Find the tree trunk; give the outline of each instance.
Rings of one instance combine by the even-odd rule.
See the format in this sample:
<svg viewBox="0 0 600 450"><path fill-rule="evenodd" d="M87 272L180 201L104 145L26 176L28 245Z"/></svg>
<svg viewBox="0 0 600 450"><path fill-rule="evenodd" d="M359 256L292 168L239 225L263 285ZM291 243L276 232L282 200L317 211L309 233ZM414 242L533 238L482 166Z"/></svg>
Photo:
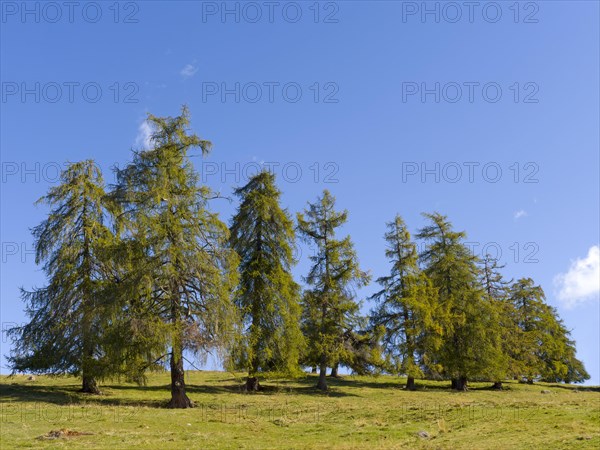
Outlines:
<svg viewBox="0 0 600 450"><path fill-rule="evenodd" d="M467 389L467 377L465 376L460 376L456 382L456 387L455 389L459 391L466 391Z"/></svg>
<svg viewBox="0 0 600 450"><path fill-rule="evenodd" d="M326 371L327 367L326 364L321 363L320 367L319 378L317 386L317 388L321 390L326 391L328 388L326 380Z"/></svg>
<svg viewBox="0 0 600 450"><path fill-rule="evenodd" d="M405 339L407 346L407 352L412 363L411 366L416 366L414 359L415 347L413 337L409 331L407 327L410 322L409 309L405 306L403 307L404 325L404 329ZM407 378L406 389L411 391L415 390L415 384L414 377L408 376ZM397 250L399 255L402 251L398 245Z"/></svg>
<svg viewBox="0 0 600 450"><path fill-rule="evenodd" d="M337 363L331 368L330 377L338 378L338 368L339 364Z"/></svg>
<svg viewBox="0 0 600 450"><path fill-rule="evenodd" d="M317 366L313 366L311 370L311 373L316 374L317 372Z"/></svg>
<svg viewBox="0 0 600 450"><path fill-rule="evenodd" d="M167 406L170 408L186 408L193 407L193 404L186 394L185 387L183 361L182 350L174 348L172 353L170 362L171 372L171 399Z"/></svg>
<svg viewBox="0 0 600 450"><path fill-rule="evenodd" d="M453 378L451 380L451 389L457 389L457 383L458 385L457 379Z"/></svg>
<svg viewBox="0 0 600 450"><path fill-rule="evenodd" d="M534 382L532 378L527 378L527 384L534 384Z"/></svg>
<svg viewBox="0 0 600 450"><path fill-rule="evenodd" d="M82 377L82 385L81 392L93 394L100 394L96 379L89 373L93 373L94 348L91 335L91 314L95 313L93 302L95 297L92 293L92 277L90 241L88 234L87 197L84 201L82 215L83 221L82 226L84 231L83 254L82 266L85 272L83 281L81 285L84 293L84 299L82 323L82 349L83 355L81 363Z"/></svg>
<svg viewBox="0 0 600 450"><path fill-rule="evenodd" d="M262 389L256 375L258 373L259 369L260 362L257 356L255 356L259 354L260 350L257 345L253 350L254 357L251 359L250 364L248 370L248 377L246 383L246 392L256 392ZM254 317L258 318L258 315L254 313ZM253 328L256 326L253 324ZM258 324L255 325L258 326Z"/></svg>
<svg viewBox="0 0 600 450"><path fill-rule="evenodd" d="M256 392L262 389L260 385L257 377L250 377L250 375L247 379L246 384L246 391L249 392Z"/></svg>
<svg viewBox="0 0 600 450"><path fill-rule="evenodd" d="M81 392L99 395L101 393L99 389L95 378L84 374L83 376L82 387Z"/></svg>
<svg viewBox="0 0 600 450"><path fill-rule="evenodd" d="M502 381L497 381L495 382L494 382L491 388L491 389L496 390L502 390L503 388L503 386Z"/></svg>

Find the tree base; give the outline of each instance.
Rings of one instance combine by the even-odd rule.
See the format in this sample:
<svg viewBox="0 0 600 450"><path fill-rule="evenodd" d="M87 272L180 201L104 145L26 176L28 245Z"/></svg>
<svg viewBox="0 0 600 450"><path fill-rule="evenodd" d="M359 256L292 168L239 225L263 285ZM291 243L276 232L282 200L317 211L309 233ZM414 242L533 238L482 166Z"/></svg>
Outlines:
<svg viewBox="0 0 600 450"><path fill-rule="evenodd" d="M406 386L406 390L412 391L416 390L415 382L414 378L410 377L408 377Z"/></svg>
<svg viewBox="0 0 600 450"><path fill-rule="evenodd" d="M194 406L192 401L186 396L185 375L183 364L182 348L177 349L173 348L171 355L170 365L171 371L171 399L167 405L168 408L180 409L191 408Z"/></svg>
<svg viewBox="0 0 600 450"><path fill-rule="evenodd" d="M77 392L93 395L102 395L102 391L98 388L97 387L95 388L82 388Z"/></svg>
<svg viewBox="0 0 600 450"><path fill-rule="evenodd" d="M316 387L320 390L323 391L329 390L328 389L326 378L327 377L326 370L326 364L322 364L320 367L319 374L319 379Z"/></svg>
<svg viewBox="0 0 600 450"><path fill-rule="evenodd" d="M491 387L492 390L503 390L503 385L501 381L499 382L494 382L492 386Z"/></svg>
<svg viewBox="0 0 600 450"><path fill-rule="evenodd" d="M99 388L95 379L91 377L83 377L82 387L79 392L86 393L94 395L99 395L102 393L101 392Z"/></svg>
<svg viewBox="0 0 600 450"><path fill-rule="evenodd" d="M179 395L175 397L172 397L168 404L167 405L168 408L177 409L193 408L194 406L193 402L186 396L188 395L182 394L184 395Z"/></svg>
<svg viewBox="0 0 600 450"><path fill-rule="evenodd" d="M257 377L248 377L246 383L246 391L249 392L257 392L262 390L262 388L259 382Z"/></svg>
<svg viewBox="0 0 600 450"><path fill-rule="evenodd" d="M455 381L455 389L458 391L466 391L468 390L467 383L467 379L466 377L462 377L456 380Z"/></svg>
<svg viewBox="0 0 600 450"><path fill-rule="evenodd" d="M326 382L324 381L319 380L316 387L320 390L322 391L326 391L328 390L328 386Z"/></svg>

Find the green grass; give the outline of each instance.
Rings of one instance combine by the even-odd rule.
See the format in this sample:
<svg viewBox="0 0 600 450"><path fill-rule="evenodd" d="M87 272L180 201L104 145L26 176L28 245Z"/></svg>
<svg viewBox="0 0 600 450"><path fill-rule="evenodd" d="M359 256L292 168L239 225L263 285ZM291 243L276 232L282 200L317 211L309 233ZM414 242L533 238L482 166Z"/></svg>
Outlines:
<svg viewBox="0 0 600 450"><path fill-rule="evenodd" d="M39 377L34 381L28 381L26 376L0 377L1 407L1 448L138 448L159 449L182 448L251 448L344 449L367 448L482 449L600 449L600 388L580 387L541 383L533 385L505 382L507 390L499 392L486 389L491 383L473 383L466 393L451 392L447 382L420 382L418 391L408 392L401 389L404 379L393 377L348 377L330 381L331 391L323 395L313 388L317 378L311 376L295 381L272 380L263 383L266 391L255 394L243 393L243 376L219 372L187 372L188 394L198 407L185 410L171 410L164 407L169 395L169 373L152 374L146 387L123 383L110 383L102 387L104 395L92 396L78 393L79 380L69 377ZM62 429L85 434L50 438L47 433ZM418 437L420 431L428 432L429 437Z"/></svg>

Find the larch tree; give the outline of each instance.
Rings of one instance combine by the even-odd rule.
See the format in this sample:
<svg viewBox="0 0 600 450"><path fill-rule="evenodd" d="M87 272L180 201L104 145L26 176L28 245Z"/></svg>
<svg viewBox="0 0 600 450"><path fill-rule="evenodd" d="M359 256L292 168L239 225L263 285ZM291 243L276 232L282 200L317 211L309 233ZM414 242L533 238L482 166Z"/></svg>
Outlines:
<svg viewBox="0 0 600 450"><path fill-rule="evenodd" d="M516 312L516 323L519 334L518 345L515 357L521 374L531 384L537 379L554 382L582 382L590 378L581 361L575 357L575 343L570 338L570 334L557 314L556 310L545 302L545 295L541 286L536 286L532 278L521 278L511 285L509 294L510 300Z"/></svg>
<svg viewBox="0 0 600 450"><path fill-rule="evenodd" d="M114 236L106 223L109 213L107 209L108 202L100 169L91 159L71 164L61 173L60 184L52 188L37 202L47 204L52 208L48 218L33 229L36 264L42 264L48 280L48 285L28 291L22 288L22 296L27 306L28 323L8 331L14 340L14 350L9 360L13 371L24 372L72 373L82 376L82 392L99 394L98 381L111 375L111 363L106 359L102 345L107 318L103 316L107 299L103 294L109 281L106 270L106 249L114 242Z"/></svg>
<svg viewBox="0 0 600 450"><path fill-rule="evenodd" d="M486 301L478 276L477 259L464 243L465 233L454 231L446 216L436 213L423 215L431 222L419 231L417 237L425 241L426 246L420 257L425 273L431 280L438 293L438 308L444 318L441 322L443 337L443 342L435 358L435 363L441 365L444 374L452 379L453 388L466 391L469 378L497 379L501 377L506 363L506 357L502 354L500 341L501 335L498 323L498 311L491 303Z"/></svg>
<svg viewBox="0 0 600 450"><path fill-rule="evenodd" d="M137 296L136 302L149 323L163 322L166 331L163 345L170 355L171 399L168 406L174 408L186 408L194 405L186 394L184 366L184 350L190 350L200 355L212 348L223 348L229 345L232 336L231 331L236 320L236 312L230 296L237 279L236 255L228 246L228 227L208 207L208 200L213 196L209 188L199 184L199 177L190 160L190 150L199 148L204 156L210 151L211 143L189 132L189 113L185 106L180 116L163 118L149 115L148 120L154 130L151 137L152 148L134 153L133 161L121 170L117 170L117 184L112 195L121 206L120 223L126 238L133 240L138 250L131 253L138 259L129 263L133 273L128 278L137 282L128 290Z"/></svg>
<svg viewBox="0 0 600 450"><path fill-rule="evenodd" d="M517 365L515 359L515 350L518 346L518 339L519 335L515 320L515 311L513 305L509 300L509 290L511 281L506 281L500 270L505 266L499 264L498 260L487 253L479 262L480 270L480 282L483 288L485 298L497 311L497 315L499 322L499 329L501 336L501 345L502 351L506 360L506 370L503 375L515 376L517 373ZM499 390L503 389L502 377L500 377L492 384L492 389Z"/></svg>
<svg viewBox="0 0 600 450"><path fill-rule="evenodd" d="M434 349L439 345L441 338L441 328L437 323L441 318L436 311L437 301L436 291L428 279L419 268L417 249L403 220L398 214L393 221L388 223L385 238L387 245L385 254L391 264L390 274L376 279L382 289L370 297L378 303L371 315L372 327L383 327L383 347L387 360L387 369L393 373L407 375L406 389L415 390L415 379L423 376L422 366L430 356L430 349Z"/></svg>
<svg viewBox="0 0 600 450"><path fill-rule="evenodd" d="M349 235L341 240L336 238L336 230L347 221L348 211L339 212L335 210L335 199L326 189L315 203L309 204L303 213L297 213L298 229L304 240L315 242L316 254L310 257L312 266L305 280L309 287L303 296L304 318L304 325L308 332L308 343L317 359L314 363L319 365L319 377L317 389L327 390L326 367L334 367L339 361L343 351L344 334L350 327L352 319L358 312L359 306L355 300L355 288L365 286L370 276L359 268L358 259Z"/></svg>
<svg viewBox="0 0 600 450"><path fill-rule="evenodd" d="M274 372L284 375L295 375L299 373L299 359L304 346L304 339L300 326L300 286L294 281L291 271L294 264L293 251L295 240L294 223L286 210L282 209L279 203L281 194L275 184L275 176L267 171L262 171L251 178L246 185L234 190L241 202L230 228L230 244L239 256L239 284L234 296L235 302L240 310L242 328L239 342L234 346L231 356L231 362L234 368L248 370L246 389L251 392L261 388L257 377L260 372Z"/></svg>

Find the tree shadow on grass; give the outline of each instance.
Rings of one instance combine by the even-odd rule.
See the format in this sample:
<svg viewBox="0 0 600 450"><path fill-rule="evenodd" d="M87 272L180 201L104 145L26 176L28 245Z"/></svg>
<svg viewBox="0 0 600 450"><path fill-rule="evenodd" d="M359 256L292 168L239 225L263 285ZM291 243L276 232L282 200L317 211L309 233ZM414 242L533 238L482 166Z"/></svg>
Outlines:
<svg viewBox="0 0 600 450"><path fill-rule="evenodd" d="M170 395L170 385L139 386L131 384L113 384L109 383L101 385L104 395L92 395L79 392L79 383L56 386L41 384L34 382L1 382L0 387L0 404L4 405L14 403L46 403L58 405L71 405L126 406L158 408L166 408ZM290 380L272 379L261 380L262 391L255 393L245 393L243 378L233 376L213 381L209 384L187 384L187 393L193 400L202 401L198 397L204 395L217 395L229 394L267 396L285 394L322 398L361 397L351 391L364 388L375 389L386 389L402 392L418 392L434 391L461 394L462 392L452 390L449 383L422 384L417 380L416 391L408 391L404 389L405 381L401 378L392 381L372 380L347 376L340 378L328 378L329 391L322 392L316 388L317 377L312 375ZM540 389L549 389L558 388L566 390L584 392L600 392L600 386L577 386L554 383L537 384ZM469 386L469 391L492 391L491 384L482 385L478 384ZM504 381L504 389L499 393L510 391L519 384L515 381ZM161 398L156 398L158 392Z"/></svg>
<svg viewBox="0 0 600 450"><path fill-rule="evenodd" d="M415 392L415 393L427 391L452 391L450 381L446 383L424 384L419 380L415 380L415 390L406 390L406 378L399 377L389 381L383 381L375 377L369 380L361 379L356 379L350 376L349 376L334 380L341 386L356 388L380 389L407 392Z"/></svg>
<svg viewBox="0 0 600 450"><path fill-rule="evenodd" d="M339 388L347 386L337 380L328 380L330 389L326 391L322 391L316 388L316 377L310 377L310 376L293 379L260 379L261 391L249 393L245 390L245 382L240 378L233 376L230 378L217 380L223 385L218 389L213 386L195 385L188 384L186 387L188 393L215 393L224 392L248 395L273 395L285 393L296 395L303 395L321 397L356 397L357 395L351 393L340 391Z"/></svg>
<svg viewBox="0 0 600 450"><path fill-rule="evenodd" d="M497 390L492 387L493 383L482 386L469 386L469 390L478 391L491 391L500 392L513 390L518 386L526 386L534 391L536 387L537 389L544 390L558 388L560 389L569 390L573 392L600 392L600 386L580 386L572 384L552 383L536 383L530 384L512 380L503 380L503 390ZM476 382L480 384L485 382Z"/></svg>
<svg viewBox="0 0 600 450"><path fill-rule="evenodd" d="M0 404L23 403L46 403L60 405L130 406L160 407L164 402L160 400L139 400L119 398L107 394L95 395L79 392L79 385L53 386L30 384L4 383L0 383L0 390L1 394ZM109 390L123 388L128 388L124 386L115 386L106 385L100 387ZM140 387L129 387L129 389L143 390L146 388L142 386Z"/></svg>
<svg viewBox="0 0 600 450"><path fill-rule="evenodd" d="M10 383L2 382L0 386L0 405L7 405L15 403L45 403L57 405L80 405L166 408L170 394L170 385L159 385L145 386L114 384L104 384L99 387L104 394L94 395L79 392L80 386L76 384L53 386L32 383ZM317 397L347 397L356 395L341 391L332 382L332 388L326 392L322 392L314 386L314 380L273 381L264 381L262 390L257 394L244 392L244 384L233 378L221 380L219 385L203 385L187 384L186 389L187 394L192 398L202 395L239 394L248 395L274 395L284 393ZM156 392L164 394L164 398L142 399L146 397L154 397ZM144 392L152 395L145 396ZM131 398L135 396L141 399ZM119 396L114 395L119 392Z"/></svg>
<svg viewBox="0 0 600 450"><path fill-rule="evenodd" d="M544 384L538 384L528 385L533 387L537 386L541 389L556 388L568 390L572 392L600 392L600 386L582 386L571 384L563 384L555 383L553 384L548 383Z"/></svg>
<svg viewBox="0 0 600 450"><path fill-rule="evenodd" d="M69 404L74 402L74 399L77 399L80 393L75 392L77 388L45 386L32 384L0 383L0 404L16 402L45 402L57 404Z"/></svg>

